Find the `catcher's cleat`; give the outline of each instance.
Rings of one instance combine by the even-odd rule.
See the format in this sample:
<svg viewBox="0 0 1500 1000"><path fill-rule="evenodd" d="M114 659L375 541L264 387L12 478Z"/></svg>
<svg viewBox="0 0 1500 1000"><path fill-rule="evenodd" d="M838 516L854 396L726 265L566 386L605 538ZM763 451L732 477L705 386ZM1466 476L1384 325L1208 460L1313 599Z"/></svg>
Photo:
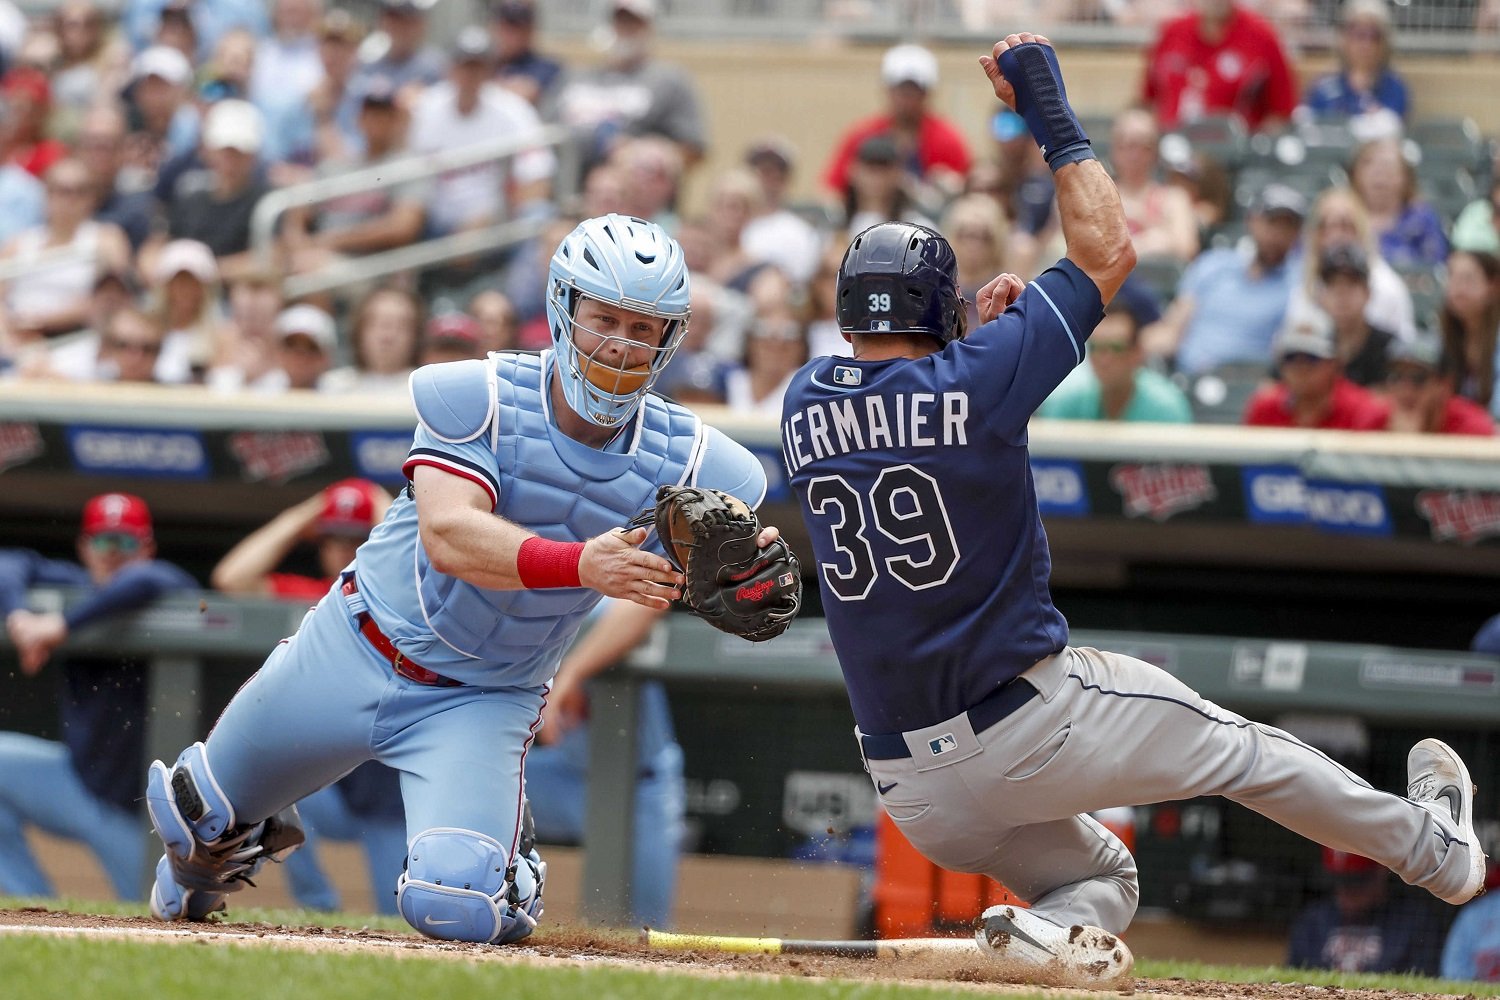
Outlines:
<svg viewBox="0 0 1500 1000"><path fill-rule="evenodd" d="M1451 894L1434 894L1450 904L1462 905L1483 891L1486 871L1485 857L1473 822L1473 797L1475 790L1469 772L1460 757L1442 741L1430 737L1415 744L1408 756L1408 799L1449 819L1457 828L1457 839L1468 851L1469 871L1460 888Z"/></svg>
<svg viewBox="0 0 1500 1000"><path fill-rule="evenodd" d="M985 910L977 922L975 937L981 951L992 960L1014 966L1018 970L1036 969L1038 979L1070 985L1094 987L1119 984L1130 976L1133 966L1133 954L1119 937L1097 927L1078 925L1062 927L1033 914L1025 908L1009 905L998 905Z"/></svg>
<svg viewBox="0 0 1500 1000"><path fill-rule="evenodd" d="M174 881L171 860L164 854L156 866L156 876L150 899L150 911L156 919L166 921L188 920L193 921L204 921L212 914L226 909L225 893L184 888Z"/></svg>

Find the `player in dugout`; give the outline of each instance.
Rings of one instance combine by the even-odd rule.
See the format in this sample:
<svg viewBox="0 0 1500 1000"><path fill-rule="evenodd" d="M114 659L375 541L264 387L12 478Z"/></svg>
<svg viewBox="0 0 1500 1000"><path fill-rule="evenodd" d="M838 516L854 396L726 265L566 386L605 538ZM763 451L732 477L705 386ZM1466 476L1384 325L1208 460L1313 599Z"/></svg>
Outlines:
<svg viewBox="0 0 1500 1000"><path fill-rule="evenodd" d="M120 899L137 900L145 894L141 860L146 846L137 775L144 762L147 669L141 659L130 655L68 652L58 658L61 743L15 732L0 733L0 893L22 896L51 896L54 887L35 860L25 835L28 826L87 845L96 856ZM142 498L122 493L107 493L91 498L84 507L77 544L78 562L49 559L30 549L0 549L0 609L23 676L36 676L70 635L89 625L111 622L173 592L198 590L198 582L174 564L157 559L151 512ZM27 608L27 589L38 585L84 589L84 597L64 611L35 612Z"/></svg>
<svg viewBox="0 0 1500 1000"><path fill-rule="evenodd" d="M913 224L885 223L858 234L846 253L838 279L838 318L854 357L817 359L795 375L784 399L783 452L809 530L827 623L851 699L858 746L882 806L913 846L944 869L989 875L1031 905L990 907L975 930L981 949L1002 961L1095 987L1123 982L1134 962L1120 935L1130 925L1140 896L1135 861L1121 840L1087 814L1102 809L1221 794L1327 847L1368 857L1448 903L1462 905L1483 888L1485 861L1473 818L1473 785L1463 761L1439 739L1422 739L1409 752L1406 797L1379 791L1308 744L1209 703L1166 671L1126 655L1069 645L1069 626L1049 595L1050 557L1029 465L1026 424L1039 404L1083 358L1085 343L1135 262L1119 196L1069 105L1057 56L1045 36L1010 34L979 60L998 98L1023 116L1054 174L1067 255L1029 284L1003 273L977 292L981 326L966 332L953 250L941 235Z"/></svg>

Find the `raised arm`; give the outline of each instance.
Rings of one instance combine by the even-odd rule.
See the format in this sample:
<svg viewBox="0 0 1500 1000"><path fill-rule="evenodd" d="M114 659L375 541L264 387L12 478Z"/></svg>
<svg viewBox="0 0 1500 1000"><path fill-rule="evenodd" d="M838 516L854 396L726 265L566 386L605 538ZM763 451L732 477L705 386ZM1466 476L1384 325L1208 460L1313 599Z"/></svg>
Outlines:
<svg viewBox="0 0 1500 1000"><path fill-rule="evenodd" d="M1010 35L994 45L992 53L979 59L997 97L1024 118L1054 174L1060 220L1069 259L1097 285L1102 301L1108 304L1136 262L1118 191L1094 154L1087 137L1069 105L1056 55L1046 37L1026 32Z"/></svg>

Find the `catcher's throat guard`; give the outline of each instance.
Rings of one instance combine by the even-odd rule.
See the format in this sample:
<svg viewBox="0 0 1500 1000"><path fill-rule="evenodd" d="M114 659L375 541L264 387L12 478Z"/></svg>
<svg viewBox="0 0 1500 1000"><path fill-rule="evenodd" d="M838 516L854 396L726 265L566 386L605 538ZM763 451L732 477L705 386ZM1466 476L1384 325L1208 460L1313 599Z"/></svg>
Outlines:
<svg viewBox="0 0 1500 1000"><path fill-rule="evenodd" d="M762 547L758 540L761 528L753 510L737 498L721 491L696 487L660 486L655 509L647 509L631 522L632 526L655 526L668 558L686 578L679 604L720 630L755 642L771 639L785 631L800 609L801 579L799 563L788 545L780 538Z"/></svg>

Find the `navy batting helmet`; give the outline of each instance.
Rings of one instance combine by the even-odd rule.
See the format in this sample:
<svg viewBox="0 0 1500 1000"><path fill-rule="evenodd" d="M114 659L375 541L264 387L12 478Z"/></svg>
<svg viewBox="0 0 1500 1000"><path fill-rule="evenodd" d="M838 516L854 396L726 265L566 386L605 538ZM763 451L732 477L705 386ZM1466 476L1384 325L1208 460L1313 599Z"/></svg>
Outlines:
<svg viewBox="0 0 1500 1000"><path fill-rule="evenodd" d="M837 277L836 314L840 329L853 334L927 333L945 345L964 336L967 328L966 309L958 288L956 258L950 245L939 233L920 225L889 221L868 228L855 237L843 259Z"/></svg>

